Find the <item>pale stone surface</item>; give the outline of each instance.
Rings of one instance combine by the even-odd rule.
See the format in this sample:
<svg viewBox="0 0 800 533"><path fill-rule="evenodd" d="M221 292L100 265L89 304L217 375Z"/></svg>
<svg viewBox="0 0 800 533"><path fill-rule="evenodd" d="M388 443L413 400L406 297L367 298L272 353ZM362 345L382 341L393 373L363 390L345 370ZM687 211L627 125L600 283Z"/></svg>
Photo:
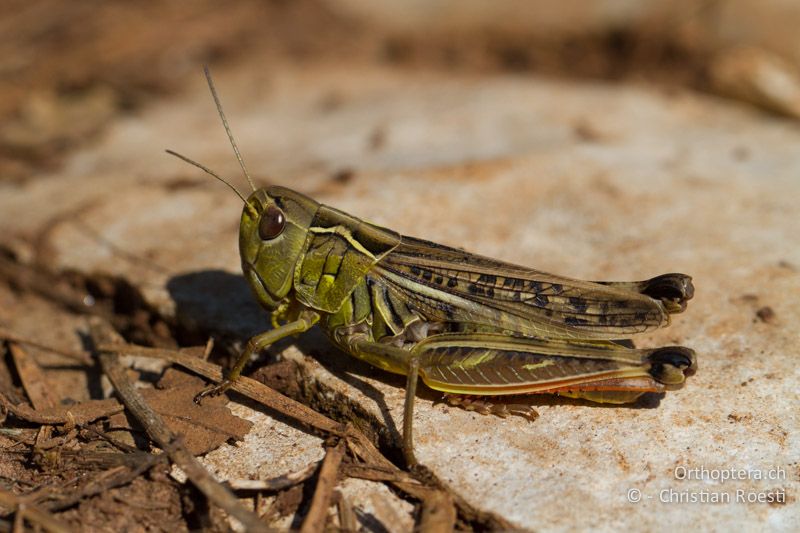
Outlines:
<svg viewBox="0 0 800 533"><path fill-rule="evenodd" d="M325 456L325 450L320 439L247 406L231 402L229 406L233 414L253 422L253 427L242 441L232 445L224 444L219 448L205 455L202 461L220 480L244 480L249 479L266 480L302 470L311 463L319 461Z"/></svg>
<svg viewBox="0 0 800 533"><path fill-rule="evenodd" d="M333 0L328 2L334 9L396 34L435 37L454 35L479 38L487 32L494 32L499 35L532 37L556 42L582 36L597 36L622 31L629 31L657 43L660 39L684 45L691 49L713 52L741 46L751 46L771 51L800 65L800 49L797 45L796 29L800 20L800 4L791 0L730 0L710 3L705 0L653 0L646 2L634 0L564 0L557 2L546 0L435 0L396 2L389 0Z"/></svg>
<svg viewBox="0 0 800 533"><path fill-rule="evenodd" d="M637 339L637 344L682 343L698 351L699 369L684 389L642 408L607 408L578 403L534 400L542 416L536 421L485 417L432 403L439 396L422 390L415 419L418 458L476 507L496 512L521 527L550 531L581 528L654 530L687 527L798 530L799 431L797 416L800 266L800 133L793 124L686 93L663 94L651 88L564 83L524 77L449 78L432 74L331 68L301 71L286 69L259 78L250 72L218 73L218 84L249 168L327 203L399 231L560 274L593 279L641 279L672 270L693 274L697 292L687 311L666 330ZM0 203L4 239L26 256L25 240L48 224L56 267L108 272L130 279L163 312L244 335L264 327L266 314L257 309L239 275L236 239L240 202L223 186L160 154L165 146L183 151L243 184L200 79L190 94L118 123L101 144L75 156L63 174L2 191ZM309 376L357 399L381 421L387 412L397 427L402 415L402 380L374 371L335 352L317 335L298 342L303 353L318 356L324 367L292 349ZM676 479L675 467L778 472L784 479L726 481ZM699 490L731 493L732 503L663 503L664 490L701 497ZM787 504L737 503L736 489L760 492L785 489ZM341 168L356 171L345 185L329 178ZM633 505L626 497L630 489L641 490L642 501ZM775 315L765 322L755 313L767 305Z"/></svg>

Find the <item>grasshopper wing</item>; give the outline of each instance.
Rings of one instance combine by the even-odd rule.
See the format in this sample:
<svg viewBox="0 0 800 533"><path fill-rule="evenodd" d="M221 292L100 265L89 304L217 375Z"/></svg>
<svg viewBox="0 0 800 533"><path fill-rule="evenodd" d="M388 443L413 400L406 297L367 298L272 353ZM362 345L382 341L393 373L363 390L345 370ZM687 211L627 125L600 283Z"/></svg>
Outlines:
<svg viewBox="0 0 800 533"><path fill-rule="evenodd" d="M421 240L403 236L400 244L374 267L373 271L390 290L410 303L429 320L474 324L528 336L569 339L615 339L669 325L669 313L681 312L693 293L691 278L682 274L668 274L642 282L588 282L549 274Z"/></svg>

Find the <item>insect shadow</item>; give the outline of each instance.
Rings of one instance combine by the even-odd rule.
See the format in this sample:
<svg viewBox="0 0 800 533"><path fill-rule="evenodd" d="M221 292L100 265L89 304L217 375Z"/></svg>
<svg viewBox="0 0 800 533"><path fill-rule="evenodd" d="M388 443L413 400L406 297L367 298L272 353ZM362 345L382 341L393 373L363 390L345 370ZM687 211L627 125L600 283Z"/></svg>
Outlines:
<svg viewBox="0 0 800 533"><path fill-rule="evenodd" d="M189 330L205 332L223 341L237 340L244 342L252 336L271 328L269 313L260 307L253 296L250 288L243 276L220 270L205 270L175 275L167 281L167 289L175 305L175 316L181 326ZM355 388L375 402L393 439L399 439L400 434L392 417L383 393L362 378L372 377L403 389L406 378L377 370L336 348L317 327L297 337L280 341L268 349L265 355L250 365L250 371L265 363L275 361L275 355L283 351L288 345L294 345L304 354L312 356L331 373ZM427 391L420 394L424 399L428 393L432 399L438 396L432 391Z"/></svg>
<svg viewBox="0 0 800 533"><path fill-rule="evenodd" d="M175 315L180 325L194 331L200 331L226 339L243 341L270 328L269 313L260 307L252 295L250 287L243 276L220 270L204 270L176 275L168 281L167 288L176 306ZM376 379L402 390L405 386L405 377L378 370L336 348L317 327L295 338L290 338L279 342L267 350L267 356L251 364L251 371L261 364L275 360L275 356L290 345L294 345L304 354L311 356L336 377L349 384L374 401L380 411L391 440L400 439L400 433L392 417L383 393L364 378ZM663 394L646 394L635 403L622 405L602 404L548 394L531 394L522 396L492 398L493 403L520 403L533 406L556 405L578 405L604 409L611 408L646 409L658 407ZM421 385L417 393L419 398L438 404L442 402L442 393Z"/></svg>

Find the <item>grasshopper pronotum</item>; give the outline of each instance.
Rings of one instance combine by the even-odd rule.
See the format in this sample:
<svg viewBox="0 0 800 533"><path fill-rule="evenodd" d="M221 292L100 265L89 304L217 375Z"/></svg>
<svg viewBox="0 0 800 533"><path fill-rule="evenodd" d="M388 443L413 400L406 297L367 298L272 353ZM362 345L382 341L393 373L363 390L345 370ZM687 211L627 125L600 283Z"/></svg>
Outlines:
<svg viewBox="0 0 800 533"><path fill-rule="evenodd" d="M211 394L222 392L237 378L252 355L288 335L303 333L317 323L340 349L381 369L407 376L403 431L404 454L409 465L415 463L412 435L413 405L419 376L432 389L459 395L488 396L536 393L553 393L605 403L630 403L646 392L660 392L679 387L697 367L693 350L678 346L636 350L619 339L668 325L670 314L682 312L694 294L690 276L669 273L642 282L588 282L552 275L407 236L364 221L282 186L255 189L229 128L212 81L206 69L208 84L234 151L253 192L246 199L236 188L202 165L169 151L227 184L243 201L239 243L243 272L261 306L272 311L273 329L251 338L224 383L205 391Z"/></svg>

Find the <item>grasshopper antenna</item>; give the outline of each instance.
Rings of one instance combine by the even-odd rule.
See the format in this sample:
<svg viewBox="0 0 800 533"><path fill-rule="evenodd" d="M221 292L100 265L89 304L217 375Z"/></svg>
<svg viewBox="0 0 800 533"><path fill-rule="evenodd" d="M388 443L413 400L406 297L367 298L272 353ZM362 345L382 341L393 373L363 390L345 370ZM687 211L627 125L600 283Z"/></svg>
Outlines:
<svg viewBox="0 0 800 533"><path fill-rule="evenodd" d="M207 64L204 68L204 73L218 112L228 137L241 168L245 176L253 191L257 189L256 188L252 179L248 172L238 147L235 141L225 115L208 67Z"/></svg>
<svg viewBox="0 0 800 533"><path fill-rule="evenodd" d="M166 153L170 154L200 169L212 176L230 188L243 202L245 206L253 212L257 217L257 214L252 206L247 201L243 195L228 181L221 177L216 173L205 166L183 155L167 148Z"/></svg>

